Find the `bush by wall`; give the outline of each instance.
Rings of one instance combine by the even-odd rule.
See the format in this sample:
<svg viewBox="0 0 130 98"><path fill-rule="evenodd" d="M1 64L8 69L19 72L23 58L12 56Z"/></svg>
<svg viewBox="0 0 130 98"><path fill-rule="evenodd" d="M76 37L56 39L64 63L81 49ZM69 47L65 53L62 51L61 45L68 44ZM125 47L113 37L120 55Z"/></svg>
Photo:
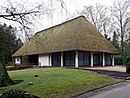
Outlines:
<svg viewBox="0 0 130 98"><path fill-rule="evenodd" d="M123 65L123 60L122 56L118 55L120 56L115 56L114 59L114 64L117 65Z"/></svg>

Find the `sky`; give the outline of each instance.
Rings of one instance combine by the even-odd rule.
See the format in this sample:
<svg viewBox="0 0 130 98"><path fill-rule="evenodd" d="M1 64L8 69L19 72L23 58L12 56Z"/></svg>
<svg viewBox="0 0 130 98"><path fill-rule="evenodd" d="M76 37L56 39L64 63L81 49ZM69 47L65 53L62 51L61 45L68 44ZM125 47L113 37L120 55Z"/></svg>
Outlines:
<svg viewBox="0 0 130 98"><path fill-rule="evenodd" d="M75 11L80 11L82 10L84 6L88 6L93 5L93 6L97 3L99 3L103 5L108 5L106 6L112 5L112 0L64 0L67 10L67 11L69 14L69 15L73 15L73 13L77 12ZM68 14L64 13L63 14L59 13L56 13L52 16L54 17L46 17L36 20L39 22L36 25L35 29L34 27L34 32L36 32L47 28L53 26L51 25L56 25L61 23L65 21L66 20L68 16ZM24 4L26 8L28 8L35 5L36 4L37 4L44 1L46 2L48 0L10 0L12 2L16 3L14 2L16 2ZM17 23L14 22L1 19L0 22L3 23L11 24L13 26L17 26ZM9 0L0 0L0 6L7 6L7 1L9 1ZM20 32L18 36L21 36L21 34ZM53 0L51 1L55 2L56 0L55 1ZM53 7L55 5L54 3ZM1 14L1 10L0 12Z"/></svg>

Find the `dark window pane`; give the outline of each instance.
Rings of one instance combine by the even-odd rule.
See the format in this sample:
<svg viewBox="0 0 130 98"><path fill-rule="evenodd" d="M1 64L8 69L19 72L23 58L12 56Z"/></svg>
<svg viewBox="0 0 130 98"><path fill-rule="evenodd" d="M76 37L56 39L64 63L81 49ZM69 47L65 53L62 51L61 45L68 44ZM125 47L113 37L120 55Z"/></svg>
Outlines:
<svg viewBox="0 0 130 98"><path fill-rule="evenodd" d="M105 65L107 66L108 65L112 65L112 61L111 54L105 54Z"/></svg>
<svg viewBox="0 0 130 98"><path fill-rule="evenodd" d="M59 52L55 53L52 53L52 57L51 55L52 59L52 66L61 66L61 53Z"/></svg>
<svg viewBox="0 0 130 98"><path fill-rule="evenodd" d="M64 66L74 66L75 64L75 51L66 51L68 52L64 52L63 55L64 59L63 57L64 61L63 59L64 63Z"/></svg>
<svg viewBox="0 0 130 98"><path fill-rule="evenodd" d="M85 66L91 65L90 64L90 52L82 51L78 51L78 62L79 66L82 66L80 67Z"/></svg>
<svg viewBox="0 0 130 98"><path fill-rule="evenodd" d="M98 53L94 53L93 56L93 64L96 66L101 66L102 64L103 58L103 54Z"/></svg>

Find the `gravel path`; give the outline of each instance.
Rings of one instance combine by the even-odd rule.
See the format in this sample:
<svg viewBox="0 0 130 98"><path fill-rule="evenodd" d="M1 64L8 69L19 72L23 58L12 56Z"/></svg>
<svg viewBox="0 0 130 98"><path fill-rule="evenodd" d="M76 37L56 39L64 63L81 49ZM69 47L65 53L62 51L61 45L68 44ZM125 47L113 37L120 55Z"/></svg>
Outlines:
<svg viewBox="0 0 130 98"><path fill-rule="evenodd" d="M130 74L123 72L113 71L103 70L99 70L89 69L85 69L87 70L98 73L99 74L101 74L109 76L120 79L129 79L130 75Z"/></svg>
<svg viewBox="0 0 130 98"><path fill-rule="evenodd" d="M88 67L90 68L84 67L79 67L78 69L84 70L88 70L96 73L105 75L120 79L129 79L130 78L130 74L129 74L125 72L126 68L127 67L119 66L113 66L111 67Z"/></svg>

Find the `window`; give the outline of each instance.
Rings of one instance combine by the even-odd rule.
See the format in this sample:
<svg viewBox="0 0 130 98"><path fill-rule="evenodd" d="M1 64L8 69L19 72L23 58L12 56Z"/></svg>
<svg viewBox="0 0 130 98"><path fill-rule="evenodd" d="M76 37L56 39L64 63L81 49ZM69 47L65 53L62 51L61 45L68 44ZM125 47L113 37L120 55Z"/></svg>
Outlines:
<svg viewBox="0 0 130 98"><path fill-rule="evenodd" d="M68 52L64 52L63 55L64 66L75 66L75 55L76 51L66 51Z"/></svg>
<svg viewBox="0 0 130 98"><path fill-rule="evenodd" d="M55 53L52 53L52 66L61 66L61 53L59 52Z"/></svg>
<svg viewBox="0 0 130 98"><path fill-rule="evenodd" d="M90 52L82 51L78 51L78 65L81 66L86 66L90 65Z"/></svg>
<svg viewBox="0 0 130 98"><path fill-rule="evenodd" d="M112 59L111 54L105 54L105 65L107 66L112 65Z"/></svg>

